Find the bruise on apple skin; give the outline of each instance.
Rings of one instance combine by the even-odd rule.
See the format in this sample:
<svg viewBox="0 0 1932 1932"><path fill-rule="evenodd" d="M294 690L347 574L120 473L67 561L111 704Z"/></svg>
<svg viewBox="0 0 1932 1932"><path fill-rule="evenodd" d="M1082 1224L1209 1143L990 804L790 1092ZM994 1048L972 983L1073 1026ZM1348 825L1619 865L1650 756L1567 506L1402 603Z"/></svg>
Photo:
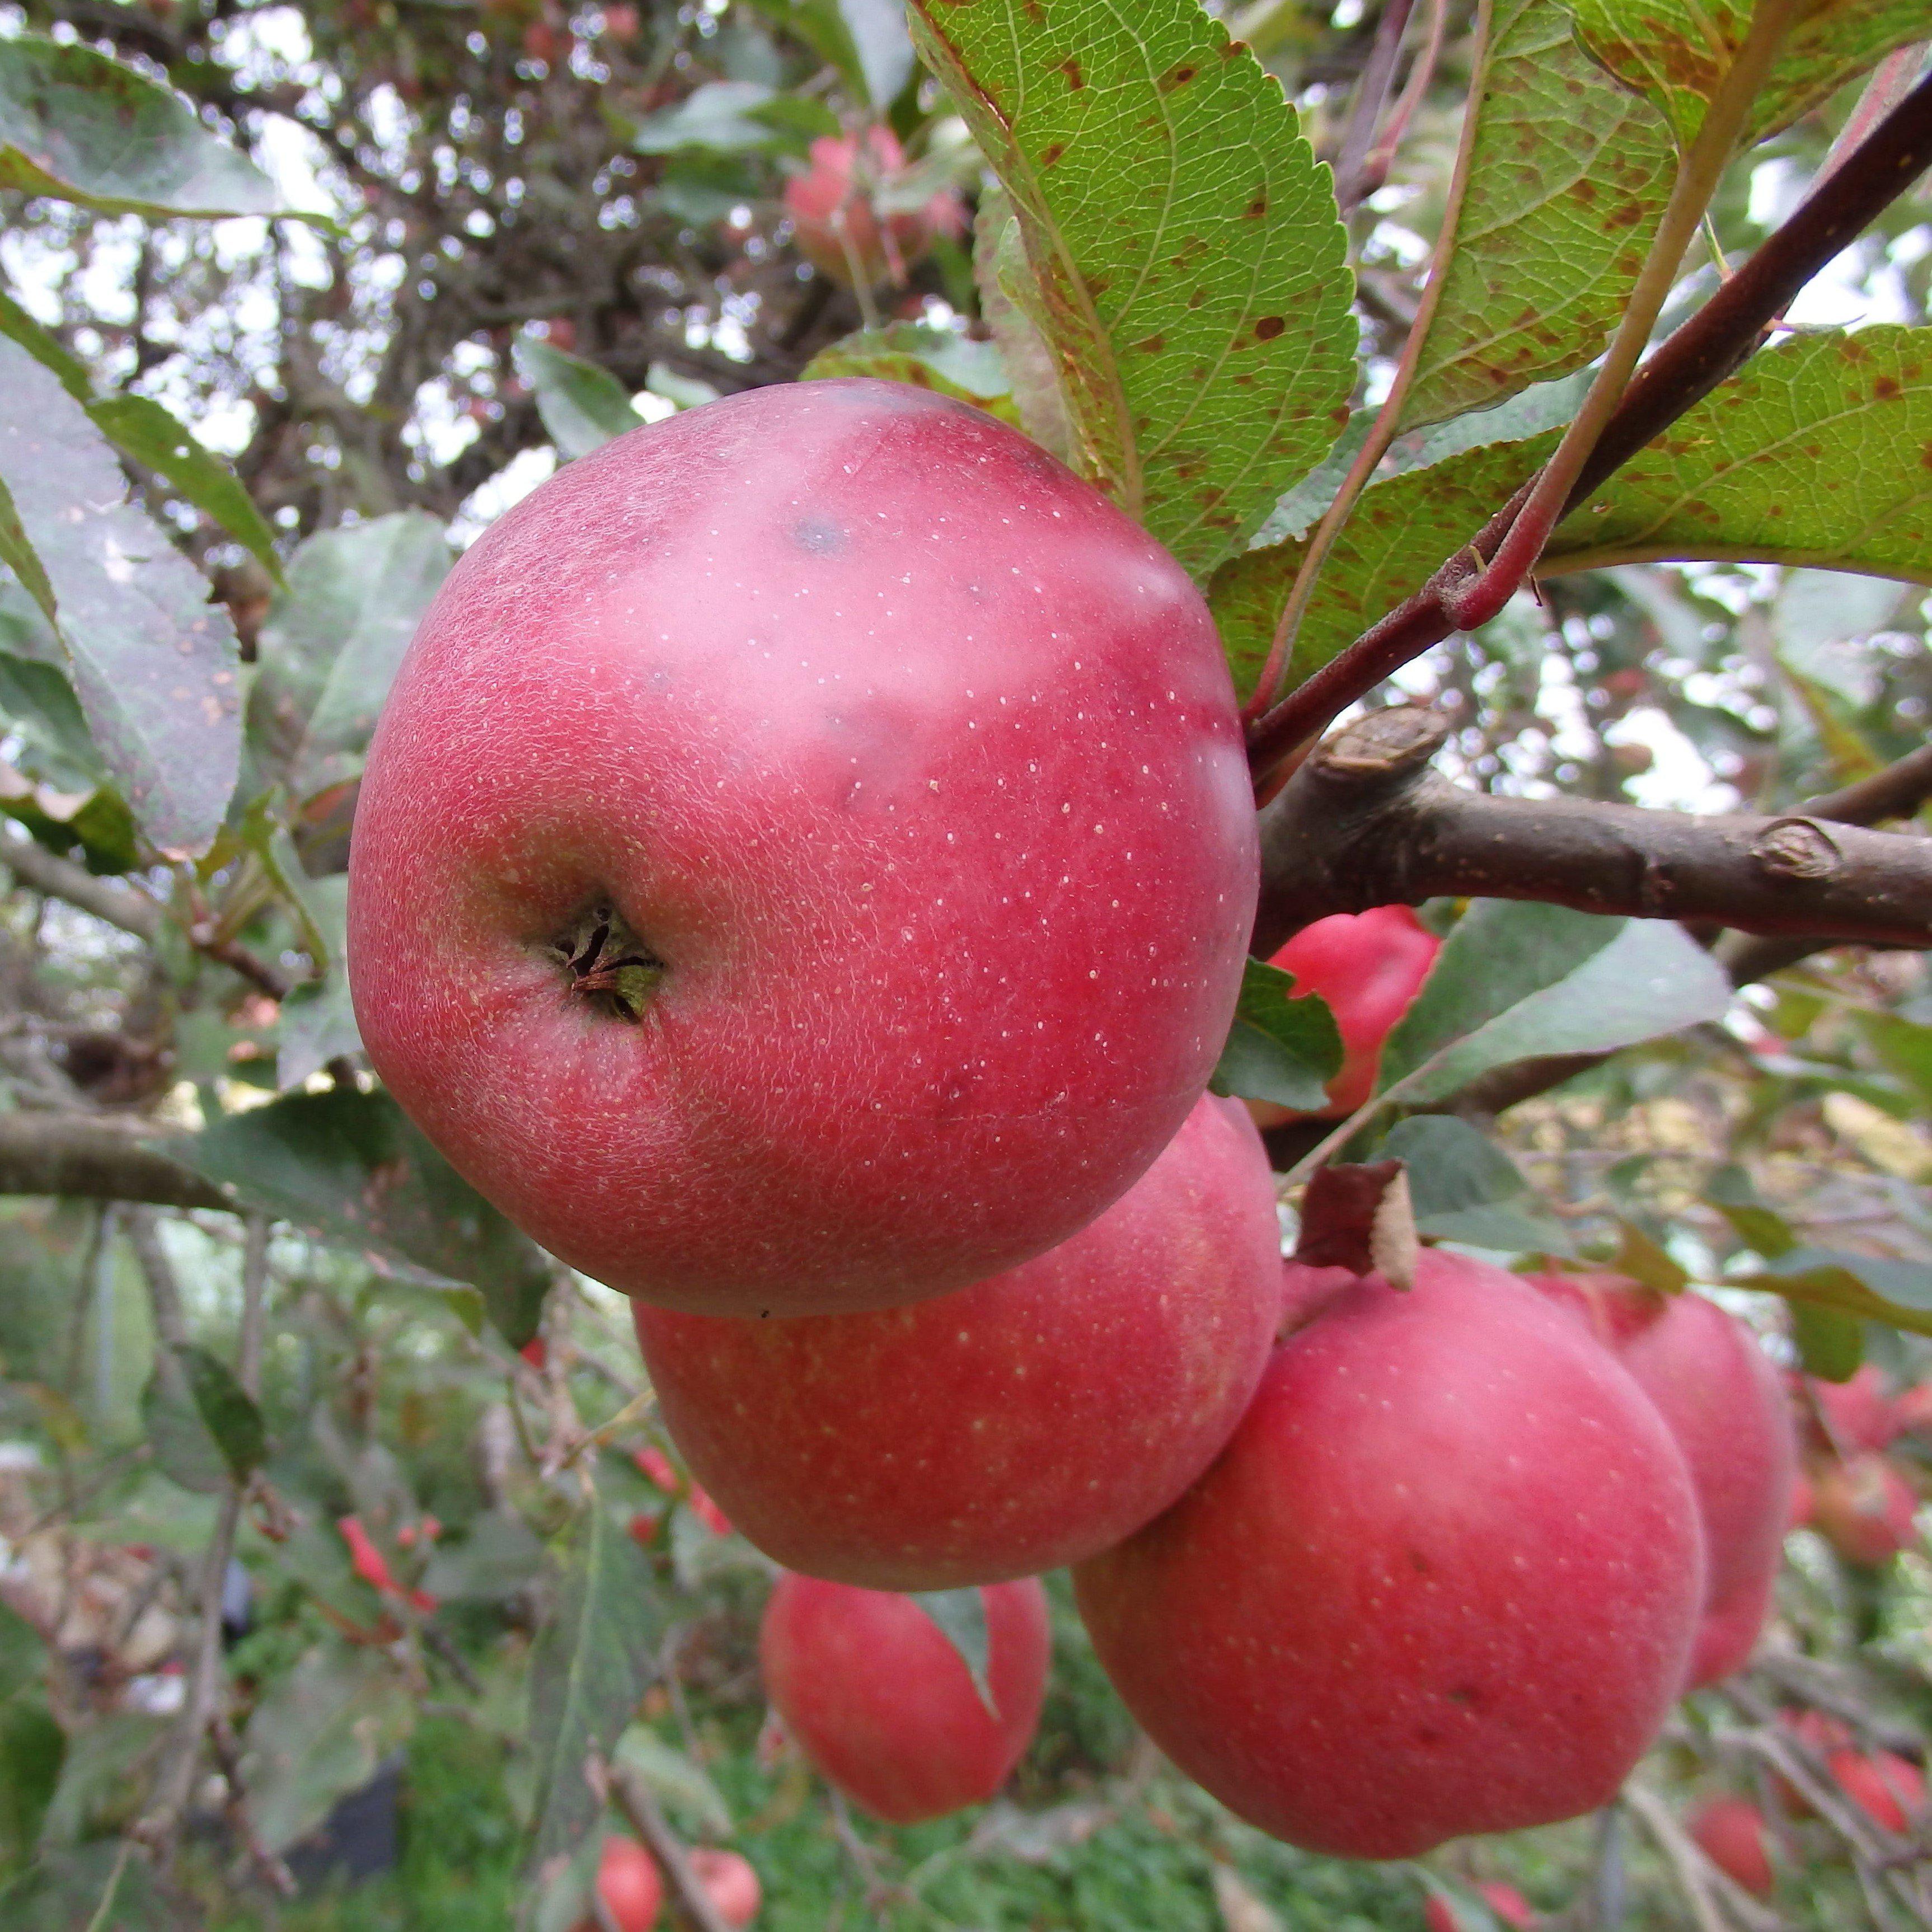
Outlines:
<svg viewBox="0 0 1932 1932"><path fill-rule="evenodd" d="M837 380L754 391L632 433L567 467L490 527L447 579L397 679L364 776L350 870L350 976L365 1044L390 1090L466 1179L554 1253L614 1286L700 1312L795 1313L891 1305L986 1278L1064 1239L1131 1185L1178 1129L1211 1071L1231 1016L1256 890L1255 819L1232 686L1204 604L1173 560L1090 488L985 413L896 385ZM628 1024L613 986L566 998L552 944L605 898L667 968Z"/></svg>

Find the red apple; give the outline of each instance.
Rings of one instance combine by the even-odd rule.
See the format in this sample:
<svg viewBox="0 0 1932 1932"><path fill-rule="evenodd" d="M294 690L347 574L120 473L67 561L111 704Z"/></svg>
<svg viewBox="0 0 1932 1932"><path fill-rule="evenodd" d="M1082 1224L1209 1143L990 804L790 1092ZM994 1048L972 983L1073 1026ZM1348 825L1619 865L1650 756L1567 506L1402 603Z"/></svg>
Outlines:
<svg viewBox="0 0 1932 1932"><path fill-rule="evenodd" d="M1475 1885L1474 1890L1496 1921L1514 1932L1527 1932L1538 1923L1538 1916L1518 1889L1505 1883L1488 1882ZM1424 1921L1428 1932L1468 1932L1465 1920L1443 1894L1432 1892L1424 1902Z"/></svg>
<svg viewBox="0 0 1932 1932"><path fill-rule="evenodd" d="M1847 1382L1838 1384L1811 1377L1806 1384L1819 1413L1810 1432L1819 1446L1838 1454L1884 1450L1904 1432L1907 1420L1874 1364L1864 1363Z"/></svg>
<svg viewBox="0 0 1932 1932"><path fill-rule="evenodd" d="M1688 1821L1688 1834L1717 1867L1743 1889L1760 1898L1769 1898L1775 1890L1775 1875L1771 1859L1763 1816L1756 1805L1742 1797L1729 1795L1709 1799L1699 1807Z"/></svg>
<svg viewBox="0 0 1932 1932"><path fill-rule="evenodd" d="M1917 1766L1894 1752L1881 1749L1868 1755L1847 1749L1831 1753L1827 1762L1840 1787L1882 1829L1897 1834L1906 1834L1925 1808L1924 1777Z"/></svg>
<svg viewBox="0 0 1932 1932"><path fill-rule="evenodd" d="M1880 1565L1916 1543L1916 1493L1890 1458L1881 1454L1862 1453L1844 1461L1832 1460L1815 1468L1813 1480L1812 1524L1846 1562L1862 1566Z"/></svg>
<svg viewBox="0 0 1932 1932"><path fill-rule="evenodd" d="M741 1855L728 1850L695 1846L686 1855L693 1874L720 1917L732 1928L743 1928L756 1916L762 1901L761 1885L754 1867Z"/></svg>
<svg viewBox="0 0 1932 1932"><path fill-rule="evenodd" d="M1282 1299L1274 1186L1258 1133L1237 1103L1204 1096L1152 1168L1098 1220L1057 1248L1006 1274L911 1308L770 1322L682 1315L634 1304L638 1336L666 1422L690 1467L754 1544L789 1568L876 1588L931 1589L1036 1574L1095 1554L1135 1531L1174 1501L1221 1449L1239 1420L1264 1368Z"/></svg>
<svg viewBox="0 0 1932 1932"><path fill-rule="evenodd" d="M1076 1570L1078 1601L1106 1671L1155 1742L1189 1774L1250 1822L1312 1851L1350 1857L1408 1857L1462 1834L1504 1831L1570 1816L1609 1802L1680 1689L1702 1595L1702 1539L1684 1460L1650 1400L1581 1324L1519 1278L1473 1260L1425 1250L1408 1292L1366 1275L1281 1345L1228 1450L1179 1504L1126 1543Z"/></svg>
<svg viewBox="0 0 1932 1932"><path fill-rule="evenodd" d="M622 1290L695 1312L802 1314L896 1304L984 1279L1066 1239L1128 1188L1176 1132L1212 1071L1232 1017L1258 883L1255 817L1230 680L1205 604L1172 559L1095 490L986 412L909 387L858 379L759 388L634 430L565 468L492 526L450 574L411 646L374 737L352 835L349 912L351 980L364 1042L394 1096L470 1182L562 1259Z"/></svg>
<svg viewBox="0 0 1932 1932"><path fill-rule="evenodd" d="M1697 1496L1706 1544L1708 1596L1685 1688L1699 1688L1730 1675L1748 1662L1772 1596L1797 1474L1796 1438L1781 1378L1750 1330L1706 1298L1691 1293L1665 1297L1614 1274L1532 1276L1537 1286L1579 1308L1655 1405L1683 1450Z"/></svg>
<svg viewBox="0 0 1932 1932"><path fill-rule="evenodd" d="M784 197L800 251L816 268L848 286L854 282L854 263L868 288L888 279L903 286L909 268L925 256L939 233L958 233L964 224L962 205L956 193L943 189L919 206L892 210L879 206L882 190L887 196L908 172L904 152L891 130L876 124L860 136L822 136L810 144L810 170L788 182Z"/></svg>
<svg viewBox="0 0 1932 1932"><path fill-rule="evenodd" d="M644 1846L627 1837L614 1834L605 1838L600 1853L596 1891L619 1932L647 1932L656 1922L663 1901L663 1883L656 1863ZM598 1922L594 1914L580 1920L574 1932L598 1932Z"/></svg>
<svg viewBox="0 0 1932 1932"><path fill-rule="evenodd" d="M991 1798L1022 1756L1036 1726L1047 1677L1050 1641L1046 1594L1036 1579L994 1585L981 1591L988 1636L987 1678L993 1709L981 1700L964 1660L926 1611L911 1598L787 1574L772 1593L760 1628L760 1652L766 1691L788 1730L824 1777L872 1814L900 1824L938 1816Z"/></svg>
<svg viewBox="0 0 1932 1932"><path fill-rule="evenodd" d="M1317 994L1328 1002L1335 1017L1345 1050L1342 1067L1327 1085L1328 1105L1316 1117L1343 1118L1355 1112L1374 1091L1384 1043L1426 980L1442 944L1407 905L1391 905L1319 920L1300 931L1274 956L1270 963L1295 975L1297 997ZM1270 1126L1305 1116L1270 1102L1254 1102L1249 1106L1259 1125Z"/></svg>

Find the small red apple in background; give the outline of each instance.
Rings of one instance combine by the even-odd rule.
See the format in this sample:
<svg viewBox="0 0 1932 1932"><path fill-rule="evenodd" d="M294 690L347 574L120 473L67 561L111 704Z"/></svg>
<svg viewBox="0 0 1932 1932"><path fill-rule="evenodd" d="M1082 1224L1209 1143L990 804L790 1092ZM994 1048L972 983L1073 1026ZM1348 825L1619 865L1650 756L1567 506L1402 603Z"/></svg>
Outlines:
<svg viewBox="0 0 1932 1932"><path fill-rule="evenodd" d="M985 412L901 385L854 379L758 388L632 431L566 466L490 526L447 578L408 652L376 732L356 814L349 889L350 979L364 1044L392 1094L471 1184L560 1258L628 1293L696 1312L802 1315L909 1302L1012 1268L1082 1228L1150 1166L1205 1088L1232 1020L1258 886L1256 817L1230 677L1207 606L1178 563L1097 492Z"/></svg>
<svg viewBox="0 0 1932 1932"><path fill-rule="evenodd" d="M1882 1749L1866 1754L1848 1750L1831 1753L1827 1762L1841 1788L1881 1828L1899 1835L1906 1833L1925 1808L1925 1780L1918 1767L1899 1754Z"/></svg>
<svg viewBox="0 0 1932 1932"><path fill-rule="evenodd" d="M801 253L818 268L848 286L854 282L853 262L868 288L888 279L903 286L909 269L922 259L940 233L957 235L964 227L964 207L956 192L942 189L919 208L881 211L876 198L902 180L908 171L903 150L890 129L881 124L868 128L862 136L822 136L810 144L810 170L788 182L784 197Z"/></svg>
<svg viewBox="0 0 1932 1932"><path fill-rule="evenodd" d="M1528 1276L1539 1288L1580 1311L1657 1407L1684 1454L1696 1494L1706 1545L1706 1603L1684 1688L1698 1688L1731 1674L1748 1662L1772 1597L1797 1474L1797 1439L1780 1376L1748 1327L1694 1292L1666 1297L1616 1274L1586 1273Z"/></svg>
<svg viewBox="0 0 1932 1932"><path fill-rule="evenodd" d="M1848 1454L1859 1450L1881 1450L1888 1447L1905 1429L1906 1421L1875 1364L1867 1362L1846 1382L1838 1384L1814 1378L1806 1378L1806 1390L1816 1406L1817 1414L1811 1418L1810 1433L1818 1446L1836 1454Z"/></svg>
<svg viewBox="0 0 1932 1932"><path fill-rule="evenodd" d="M1037 1574L1109 1548L1170 1504L1217 1454L1237 1425L1264 1366L1282 1300L1275 1188L1258 1135L1237 1102L1204 1096L1147 1174L1088 1228L1042 1256L994 1279L910 1308L775 1322L684 1316L634 1304L638 1340L668 1426L691 1467L754 1544L788 1568L878 1588L930 1589Z"/></svg>
<svg viewBox="0 0 1932 1932"><path fill-rule="evenodd" d="M1697 1808L1686 1822L1689 1834L1715 1866L1744 1890L1761 1898L1771 1897L1777 1884L1763 1817L1756 1804L1738 1796L1725 1796L1709 1799Z"/></svg>
<svg viewBox="0 0 1932 1932"><path fill-rule="evenodd" d="M1814 1466L1811 1526L1824 1537L1845 1562L1870 1568L1884 1564L1918 1541L1915 1517L1917 1494L1891 1459L1882 1454L1867 1453Z"/></svg>
<svg viewBox="0 0 1932 1932"><path fill-rule="evenodd" d="M1343 1118L1355 1112L1372 1094L1386 1037L1415 998L1442 946L1407 905L1391 905L1318 920L1290 939L1268 962L1295 975L1296 998L1313 993L1326 1000L1334 1015L1345 1050L1342 1067L1327 1085L1328 1103L1318 1117ZM1268 1128L1302 1116L1272 1102L1250 1102L1249 1108L1259 1125Z"/></svg>
<svg viewBox="0 0 1932 1932"><path fill-rule="evenodd" d="M620 1932L649 1932L659 1916L664 1895L663 1881L655 1860L644 1845L627 1837L613 1834L604 1839L600 1853L596 1891ZM574 1932L599 1932L595 1914L580 1919Z"/></svg>
<svg viewBox="0 0 1932 1932"><path fill-rule="evenodd" d="M1527 1932L1538 1923L1538 1916L1517 1888L1504 1883L1485 1881L1472 1888L1498 1922L1516 1932ZM1468 1932L1464 1919L1443 1894L1432 1892L1424 1902L1424 1922L1428 1932Z"/></svg>
<svg viewBox="0 0 1932 1932"><path fill-rule="evenodd" d="M987 1680L994 1709L982 1701L964 1661L934 1621L912 1598L786 1574L774 1589L760 1626L760 1655L767 1694L790 1735L824 1778L878 1818L902 1824L940 1816L992 1797L1024 1754L1037 1724L1049 1663L1050 1639L1046 1594L1036 1579L994 1585L981 1590L988 1638Z"/></svg>
<svg viewBox="0 0 1932 1932"><path fill-rule="evenodd" d="M1280 1346L1228 1449L1178 1504L1132 1539L1075 1571L1078 1604L1106 1673L1154 1739L1186 1772L1252 1824L1308 1850L1351 1858L1412 1856L1450 1838L1554 1821L1606 1803L1655 1732L1681 1688L1702 1598L1702 1538L1684 1459L1650 1400L1583 1325L1520 1279L1471 1259L1425 1250L1408 1292L1364 1276Z"/></svg>
<svg viewBox="0 0 1932 1932"><path fill-rule="evenodd" d="M756 1916L762 1901L761 1885L755 1870L742 1855L728 1850L700 1846L690 1849L686 1856L693 1875L720 1917L731 1928L743 1928Z"/></svg>

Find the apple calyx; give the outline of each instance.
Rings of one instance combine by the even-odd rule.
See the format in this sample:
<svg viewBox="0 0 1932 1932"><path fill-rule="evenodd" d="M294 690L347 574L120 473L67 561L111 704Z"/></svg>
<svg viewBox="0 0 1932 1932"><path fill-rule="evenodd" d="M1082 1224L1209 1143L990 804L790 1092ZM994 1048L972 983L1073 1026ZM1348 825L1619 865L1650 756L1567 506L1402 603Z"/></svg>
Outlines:
<svg viewBox="0 0 1932 1932"><path fill-rule="evenodd" d="M606 1010L634 1023L640 1021L651 994L666 970L664 962L635 934L614 906L601 901L592 905L546 949L563 964L570 994L598 1000Z"/></svg>

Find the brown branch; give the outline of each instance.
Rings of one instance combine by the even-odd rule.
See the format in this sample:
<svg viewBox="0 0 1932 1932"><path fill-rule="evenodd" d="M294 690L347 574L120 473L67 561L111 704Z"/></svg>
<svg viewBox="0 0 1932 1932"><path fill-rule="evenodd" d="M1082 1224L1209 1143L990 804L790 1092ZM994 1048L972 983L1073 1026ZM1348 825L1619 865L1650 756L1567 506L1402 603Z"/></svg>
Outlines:
<svg viewBox="0 0 1932 1932"><path fill-rule="evenodd" d="M1932 744L1909 754L1879 772L1843 788L1802 801L1795 809L1806 816L1825 818L1853 825L1871 826L1888 820L1910 818L1932 794Z"/></svg>
<svg viewBox="0 0 1932 1932"><path fill-rule="evenodd" d="M1337 734L1311 756L1262 815L1264 889L1252 950L1265 957L1299 928L1326 915L1450 895L1536 900L1597 914L1717 922L1748 932L1910 947L1932 947L1932 842L1807 816L1694 815L1569 798L1532 800L1463 791L1429 766L1450 727L1441 715L1402 706L1371 713Z"/></svg>
<svg viewBox="0 0 1932 1932"><path fill-rule="evenodd" d="M60 899L128 932L152 942L160 932L164 912L155 901L112 880L95 877L79 866L49 852L28 838L10 838L0 844L0 864L12 872L16 881L31 890Z"/></svg>
<svg viewBox="0 0 1932 1932"><path fill-rule="evenodd" d="M1932 76L1921 82L1698 312L1666 340L1634 377L1562 506L1564 514L1578 506L1614 472L1745 362L1796 292L1932 164ZM1259 781L1394 672L1447 638L1458 627L1454 614L1496 556L1535 485L1532 478L1412 597L1370 628L1250 728L1250 763Z"/></svg>
<svg viewBox="0 0 1932 1932"><path fill-rule="evenodd" d="M1370 176L1366 164L1393 85L1401 47L1413 6L1413 0L1386 0L1370 53L1358 82L1351 116L1334 164L1337 206L1345 218L1381 183Z"/></svg>
<svg viewBox="0 0 1932 1932"><path fill-rule="evenodd" d="M228 1208L233 1205L216 1186L172 1159L152 1123L122 1118L18 1111L0 1114L0 1195L32 1195L136 1202L172 1208Z"/></svg>

